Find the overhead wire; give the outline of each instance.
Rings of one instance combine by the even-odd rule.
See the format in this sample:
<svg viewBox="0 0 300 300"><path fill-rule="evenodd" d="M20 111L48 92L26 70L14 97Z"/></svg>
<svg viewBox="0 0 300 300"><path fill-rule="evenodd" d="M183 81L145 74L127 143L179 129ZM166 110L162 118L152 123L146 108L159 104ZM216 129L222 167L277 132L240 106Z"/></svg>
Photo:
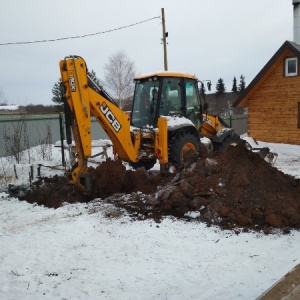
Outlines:
<svg viewBox="0 0 300 300"><path fill-rule="evenodd" d="M20 42L16 42L0 43L0 46L15 45L22 45L27 44L40 43L53 42L71 39L75 39L84 38L97 35L108 33L124 29L138 25L157 19L161 18L160 16L156 16L148 19L131 24L108 30L100 32L93 33L82 35L66 37L53 39L38 40L34 41Z"/></svg>

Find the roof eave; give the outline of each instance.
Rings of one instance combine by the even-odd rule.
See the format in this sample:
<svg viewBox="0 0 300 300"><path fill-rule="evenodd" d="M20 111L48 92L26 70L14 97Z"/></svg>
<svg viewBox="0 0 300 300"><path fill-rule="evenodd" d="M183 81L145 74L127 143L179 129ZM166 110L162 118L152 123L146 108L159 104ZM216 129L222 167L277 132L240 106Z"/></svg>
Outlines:
<svg viewBox="0 0 300 300"><path fill-rule="evenodd" d="M239 107L246 106L248 100L250 96L254 91L257 87L257 84L261 79L278 59L282 54L284 51L289 50L293 52L296 56L300 58L300 45L294 43L289 41L285 41L283 44L272 57L251 82L240 96L232 105L234 107Z"/></svg>

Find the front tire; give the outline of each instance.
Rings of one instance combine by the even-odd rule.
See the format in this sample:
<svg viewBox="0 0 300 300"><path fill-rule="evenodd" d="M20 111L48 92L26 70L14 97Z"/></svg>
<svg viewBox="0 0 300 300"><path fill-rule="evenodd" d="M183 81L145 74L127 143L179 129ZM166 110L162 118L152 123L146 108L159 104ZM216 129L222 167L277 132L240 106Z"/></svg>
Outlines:
<svg viewBox="0 0 300 300"><path fill-rule="evenodd" d="M218 143L214 143L214 150L224 151L228 149L231 146L235 146L239 144L243 143L243 141L240 137L240 136L236 134L231 134L233 135L229 135L222 141L224 142Z"/></svg>
<svg viewBox="0 0 300 300"><path fill-rule="evenodd" d="M190 133L191 132L179 132L174 135L169 142L169 163L173 164L174 166L179 167L182 165L183 161L183 155L186 150L191 150L199 153L200 147L200 139L198 135Z"/></svg>

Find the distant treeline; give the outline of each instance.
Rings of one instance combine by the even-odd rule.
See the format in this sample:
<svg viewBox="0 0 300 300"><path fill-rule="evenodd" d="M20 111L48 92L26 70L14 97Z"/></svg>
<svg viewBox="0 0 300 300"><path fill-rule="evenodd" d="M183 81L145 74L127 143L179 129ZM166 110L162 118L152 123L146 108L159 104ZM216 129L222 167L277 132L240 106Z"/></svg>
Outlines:
<svg viewBox="0 0 300 300"><path fill-rule="evenodd" d="M56 114L60 112L61 110L62 109L57 106L53 105L45 105L37 104L39 105L28 104L30 105L23 106L19 106L20 110L25 111L26 111L27 114Z"/></svg>

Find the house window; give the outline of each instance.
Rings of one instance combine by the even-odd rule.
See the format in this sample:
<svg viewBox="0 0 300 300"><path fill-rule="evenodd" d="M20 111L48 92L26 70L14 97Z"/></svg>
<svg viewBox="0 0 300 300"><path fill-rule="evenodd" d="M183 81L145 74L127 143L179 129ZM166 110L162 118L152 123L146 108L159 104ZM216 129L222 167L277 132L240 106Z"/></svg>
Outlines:
<svg viewBox="0 0 300 300"><path fill-rule="evenodd" d="M285 76L297 76L298 74L298 58L294 57L296 58L287 58L285 61Z"/></svg>

